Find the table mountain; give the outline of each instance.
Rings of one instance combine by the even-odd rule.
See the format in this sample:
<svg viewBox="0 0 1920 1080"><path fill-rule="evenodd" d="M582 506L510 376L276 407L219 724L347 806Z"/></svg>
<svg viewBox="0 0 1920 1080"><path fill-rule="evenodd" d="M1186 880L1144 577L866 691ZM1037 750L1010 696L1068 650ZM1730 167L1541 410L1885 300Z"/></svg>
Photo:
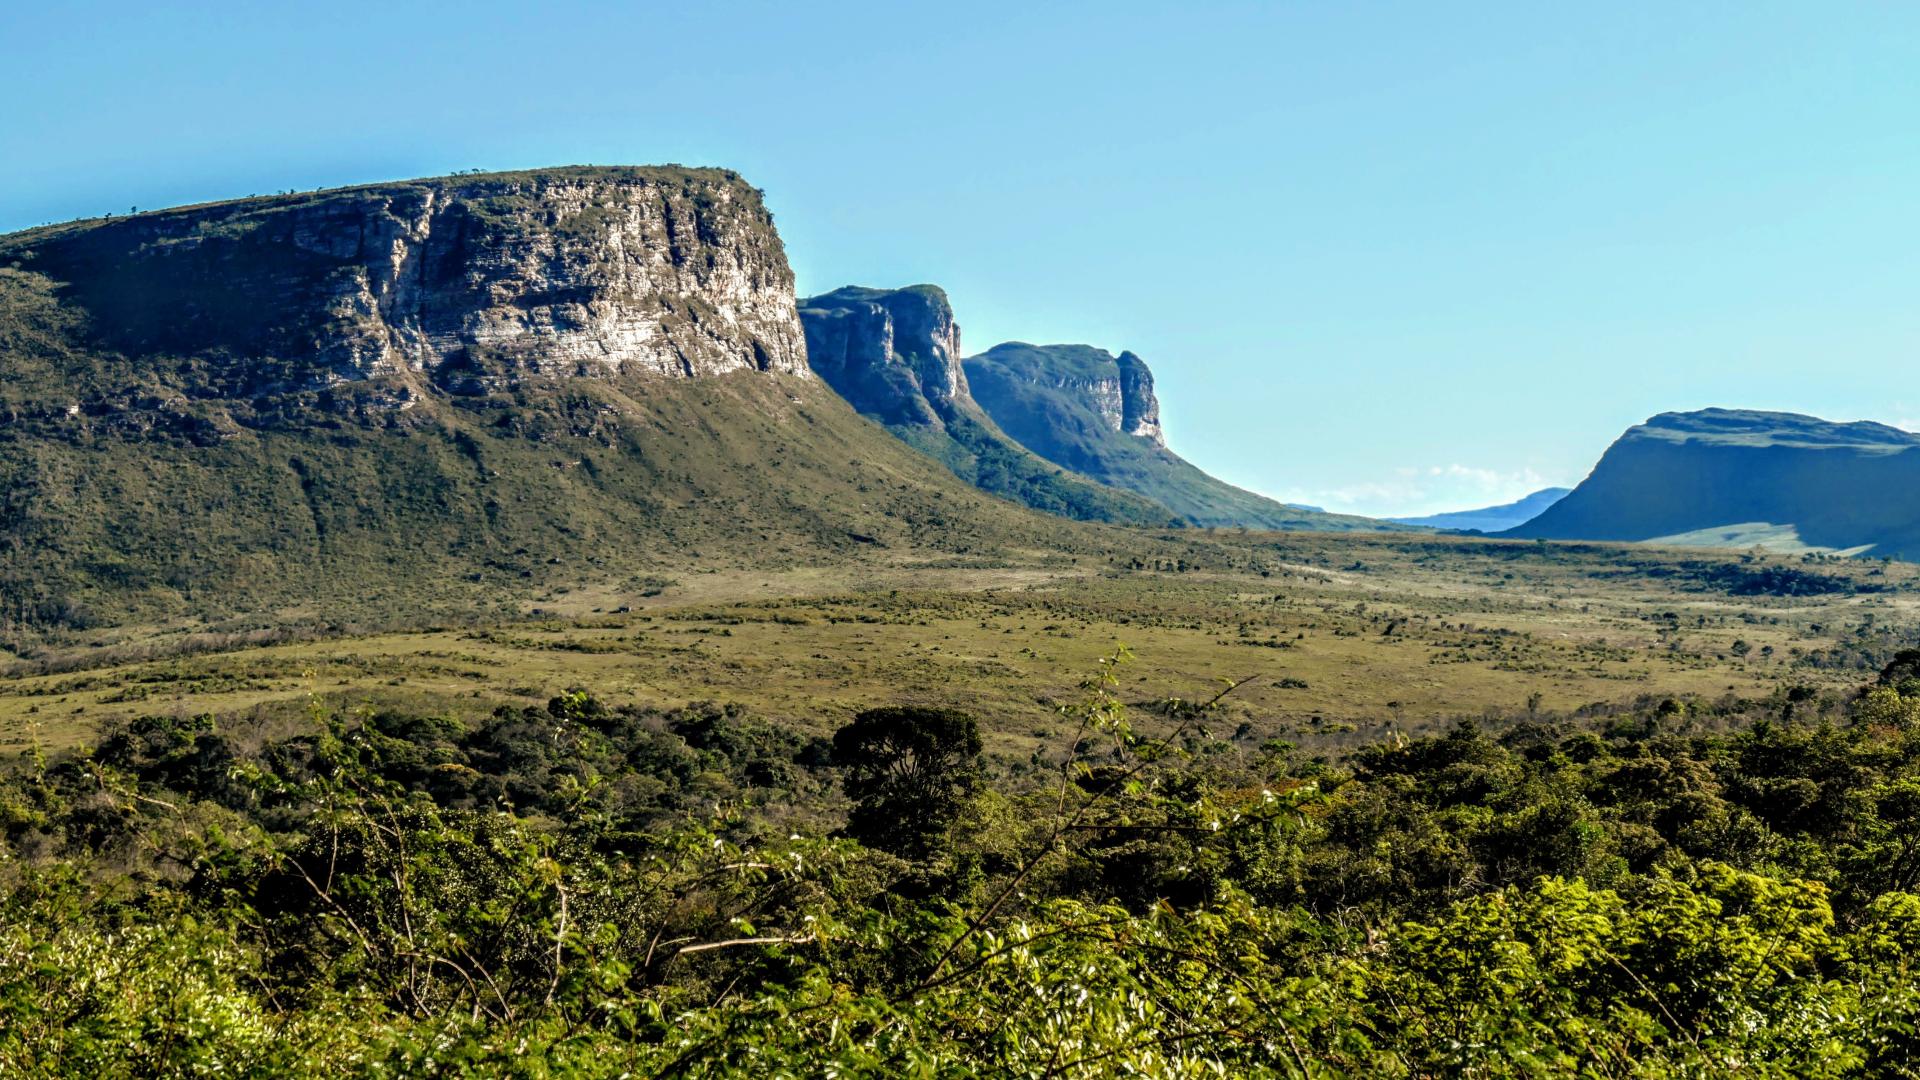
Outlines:
<svg viewBox="0 0 1920 1080"><path fill-rule="evenodd" d="M1025 448L1058 465L1153 500L1190 524L1275 529L1335 530L1396 528L1374 520L1327 513L1284 504L1215 479L1166 448L1152 375L1146 364L1130 351L1115 355L1090 345L1033 345L1011 341L964 360L964 373L976 399L994 421Z"/></svg>
<svg viewBox="0 0 1920 1080"><path fill-rule="evenodd" d="M1857 551L1880 555L1920 554L1920 435L1872 422L1839 423L1799 414L1720 409L1660 414L1628 431L1606 451L1588 478L1540 517L1502 535L1516 537L1648 541L1718 546Z"/></svg>
<svg viewBox="0 0 1920 1080"><path fill-rule="evenodd" d="M1133 524L1165 525L1173 521L1167 509L1151 501L1073 474L1033 453L1003 433L973 399L961 360L960 330L945 292L929 284L888 290L849 286L804 300L799 306L811 368L860 412L884 425L902 440L945 464L958 476L981 489L1033 508L1078 519Z"/></svg>
<svg viewBox="0 0 1920 1080"><path fill-rule="evenodd" d="M953 553L1085 544L1086 532L983 496L866 422L810 373L786 255L758 191L727 170L667 168L574 168L448 177L225 202L41 228L0 237L0 631L242 612L392 618L511 602L556 584L597 582L617 592L662 571L860 558L883 546Z"/></svg>

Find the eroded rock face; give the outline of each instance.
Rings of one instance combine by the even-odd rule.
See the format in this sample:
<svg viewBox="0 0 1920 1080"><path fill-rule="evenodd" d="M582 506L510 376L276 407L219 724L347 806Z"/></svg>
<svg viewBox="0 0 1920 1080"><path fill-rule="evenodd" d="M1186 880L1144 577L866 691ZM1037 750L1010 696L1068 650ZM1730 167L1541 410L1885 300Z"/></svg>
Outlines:
<svg viewBox="0 0 1920 1080"><path fill-rule="evenodd" d="M1133 353L1124 351L1116 359L1121 406L1117 432L1146 440L1156 446L1165 446L1151 372L1145 363Z"/></svg>
<svg viewBox="0 0 1920 1080"><path fill-rule="evenodd" d="M800 313L806 337L807 356L813 369L860 411L887 423L940 427L955 403L970 398L961 361L960 331L945 293L936 286L923 285L887 290L850 286L800 302Z"/></svg>
<svg viewBox="0 0 1920 1080"><path fill-rule="evenodd" d="M190 396L252 396L381 379L458 392L485 392L527 375L561 377L623 374L696 377L747 369L805 376L809 372L785 254L758 192L732 172L697 168L584 168L449 177L182 208L116 221L78 223L0 238L0 259L51 280L67 302L84 310L96 341L129 356L179 357Z"/></svg>
<svg viewBox="0 0 1920 1080"><path fill-rule="evenodd" d="M1025 427L1029 418L1012 399L1028 394L1060 403L1044 423L1058 427L1067 415L1095 418L1106 431L1136 438L1154 447L1165 447L1151 370L1135 353L1123 352L1116 356L1102 349L1084 345L1033 346L1017 342L1004 344L965 362L978 384L981 403L1010 433L1016 430L1001 413L1008 413L1016 426ZM1072 468L1086 468L1092 461L1071 463Z"/></svg>

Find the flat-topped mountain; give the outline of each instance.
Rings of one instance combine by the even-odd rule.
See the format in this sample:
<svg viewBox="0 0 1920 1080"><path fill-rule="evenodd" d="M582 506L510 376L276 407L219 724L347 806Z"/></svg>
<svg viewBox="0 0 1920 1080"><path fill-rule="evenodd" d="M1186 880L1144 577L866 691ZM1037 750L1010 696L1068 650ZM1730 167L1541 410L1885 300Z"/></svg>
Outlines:
<svg viewBox="0 0 1920 1080"><path fill-rule="evenodd" d="M810 373L785 252L758 191L730 171L669 168L575 168L439 178L243 200L54 226L0 237L0 631L251 610L389 618L520 602L546 586L599 583L614 594L663 572L788 565L912 548L950 554L1085 545L1088 532L982 495L863 419Z"/></svg>
<svg viewBox="0 0 1920 1080"><path fill-rule="evenodd" d="M1011 341L964 360L965 375L975 399L1004 431L1026 448L1060 466L1153 500L1190 524L1206 526L1242 526L1265 529L1379 529L1396 527L1369 519L1332 514L1284 504L1220 481L1173 453L1164 442L1152 375L1145 362L1129 351L1117 356L1089 345L1033 345Z"/></svg>
<svg viewBox="0 0 1920 1080"><path fill-rule="evenodd" d="M1880 555L1920 555L1920 435L1872 422L1841 423L1790 413L1710 409L1696 412L1661 414L1629 430L1607 450L1588 478L1541 516L1503 535L1518 537L1648 541L1715 546L1856 551Z"/></svg>
<svg viewBox="0 0 1920 1080"><path fill-rule="evenodd" d="M799 302L812 369L860 412L882 424L908 444L944 463L960 478L988 492L1040 510L1086 520L1155 525L1170 524L1174 515L1155 503L1071 473L1033 453L1003 433L973 399L961 360L960 330L945 292L936 286L918 285L897 289L846 287Z"/></svg>
<svg viewBox="0 0 1920 1080"><path fill-rule="evenodd" d="M784 252L759 193L730 171L672 168L581 168L447 177L227 202L44 228L0 238L0 264L24 272L79 315L91 349L127 358L121 378L171 386L192 397L250 399L387 377L394 392L483 392L525 376L644 374L699 376L745 369L806 375L805 353ZM138 364L138 358L160 356L169 364Z"/></svg>
<svg viewBox="0 0 1920 1080"><path fill-rule="evenodd" d="M1492 533L1514 528L1535 518L1566 496L1572 489L1561 487L1548 487L1507 504L1470 510L1446 512L1422 516L1391 518L1395 522L1443 529Z"/></svg>

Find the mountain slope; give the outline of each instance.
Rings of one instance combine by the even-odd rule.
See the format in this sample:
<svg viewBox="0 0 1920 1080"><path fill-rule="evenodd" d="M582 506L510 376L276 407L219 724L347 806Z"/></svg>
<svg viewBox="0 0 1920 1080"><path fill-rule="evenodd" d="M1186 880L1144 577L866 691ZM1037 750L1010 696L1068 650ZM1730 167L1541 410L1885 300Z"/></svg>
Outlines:
<svg viewBox="0 0 1920 1080"><path fill-rule="evenodd" d="M1026 448L1058 465L1156 501L1193 525L1274 529L1343 530L1397 528L1369 519L1333 514L1287 505L1219 481L1173 453L1164 444L1151 372L1137 356L1126 351L1117 356L1086 345L1034 346L1014 341L966 359L964 369L974 397L999 426Z"/></svg>
<svg viewBox="0 0 1920 1080"><path fill-rule="evenodd" d="M883 546L949 554L1089 544L1086 530L985 497L866 421L809 374L785 255L757 191L731 172L670 168L559 169L453 177L223 203L38 229L0 237L0 631L245 612L393 619L521 602L536 589L591 580L616 585L666 572L857 559Z"/></svg>
<svg viewBox="0 0 1920 1080"><path fill-rule="evenodd" d="M973 400L960 360L960 331L945 293L936 286L920 285L888 290L849 286L799 302L811 369L863 414L879 422L905 442L945 464L955 475L983 490L1039 510L1083 520L1148 525L1172 524L1172 514L1153 502L1070 473L1032 453L1005 435Z"/></svg>
<svg viewBox="0 0 1920 1080"><path fill-rule="evenodd" d="M1548 487L1507 504L1472 510L1449 512L1417 517L1403 517L1388 519L1400 523L1452 530L1468 530L1492 533L1514 528L1532 520L1570 493L1572 489L1560 487Z"/></svg>
<svg viewBox="0 0 1920 1080"><path fill-rule="evenodd" d="M1608 449L1590 475L1572 493L1532 521L1502 535L1517 537L1679 542L1850 551L1863 548L1875 555L1920 555L1920 436L1872 422L1838 423L1799 414L1713 409L1696 412L1661 414L1628 431Z"/></svg>

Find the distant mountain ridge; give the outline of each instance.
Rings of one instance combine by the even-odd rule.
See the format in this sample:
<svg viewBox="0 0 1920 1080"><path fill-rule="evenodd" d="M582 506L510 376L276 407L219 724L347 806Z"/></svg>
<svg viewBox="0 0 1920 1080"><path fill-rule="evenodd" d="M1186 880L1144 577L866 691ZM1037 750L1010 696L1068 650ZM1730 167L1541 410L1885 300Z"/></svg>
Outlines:
<svg viewBox="0 0 1920 1080"><path fill-rule="evenodd" d="M1513 528L1532 520L1570 493L1572 488L1550 487L1532 493L1516 501L1491 507L1413 517L1399 517L1387 519L1398 523L1461 531L1498 532Z"/></svg>
<svg viewBox="0 0 1920 1080"><path fill-rule="evenodd" d="M1528 538L1647 541L1718 546L1757 546L1787 551L1807 549L1910 556L1920 555L1920 435L1875 422L1836 422L1798 414L1720 408L1658 415L1627 431L1604 454L1588 478L1541 516L1501 535Z"/></svg>
<svg viewBox="0 0 1920 1080"><path fill-rule="evenodd" d="M1400 527L1370 519L1329 513L1285 504L1220 481L1173 453L1165 444L1151 370L1138 356L1077 344L1042 346L1009 341L966 359L963 367L974 398L1003 430L1030 450L1053 463L1157 502L1188 523L1201 526L1242 526L1259 529L1376 530Z"/></svg>

